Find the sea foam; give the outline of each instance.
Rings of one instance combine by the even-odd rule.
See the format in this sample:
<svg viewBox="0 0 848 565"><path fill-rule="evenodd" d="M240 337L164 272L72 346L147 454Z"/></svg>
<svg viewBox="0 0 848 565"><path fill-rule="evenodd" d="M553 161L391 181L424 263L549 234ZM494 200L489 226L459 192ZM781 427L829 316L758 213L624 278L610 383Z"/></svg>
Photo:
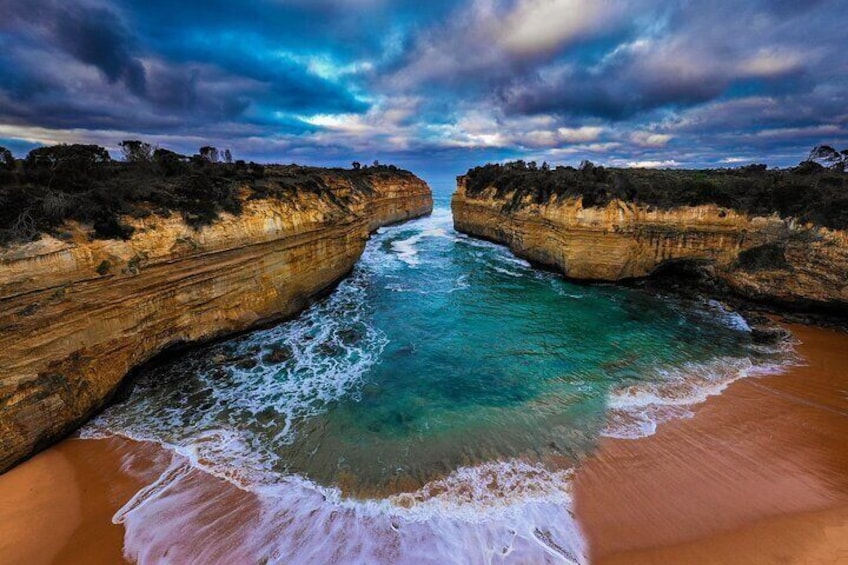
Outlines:
<svg viewBox="0 0 848 565"><path fill-rule="evenodd" d="M337 489L318 486L298 476L286 477L278 483L246 491L230 488L207 476L181 455L176 454L161 475L120 509L113 520L126 526L125 556L142 564L170 562L234 563L239 562L291 563L586 563L586 547L571 508L570 471L553 472L521 461L496 462L459 469L443 479L429 483L416 492L375 500L345 499Z"/></svg>
<svg viewBox="0 0 848 565"><path fill-rule="evenodd" d="M428 238L468 247L484 267L517 279L523 276L541 279L558 294L591 301L591 291L577 293L553 274L537 272L503 247L465 237L450 230L450 212L436 209L433 216L400 226L382 228L368 246L352 276L341 283L333 294L292 321L211 348L200 358L189 356L167 372L153 374L138 384L131 404L113 407L82 430L82 437L122 436L133 440L157 442L170 454L161 471L116 514L115 521L126 526L125 556L140 563L242 563L586 563L588 550L573 511L570 469L555 470L517 457L463 466L412 491L370 499L348 498L339 488L319 484L287 470L277 448L291 443L301 424L330 409L338 400L359 398L367 373L380 363L389 341L385 333L373 325L369 313L370 276L376 273L389 281L382 287L393 292L431 293L434 287L403 282L403 271L431 260L423 243ZM634 439L652 434L662 422L691 415L693 407L740 378L780 370L780 365L724 356L711 361L655 368L656 375L614 388L607 398L607 423L601 435ZM742 318L716 304L707 304L706 316L719 318L734 331L749 331ZM449 293L470 287L469 274L463 274L437 291Z"/></svg>
<svg viewBox="0 0 848 565"><path fill-rule="evenodd" d="M685 363L678 367L654 369L659 375L650 381L621 387L611 392L608 401L607 424L601 435L622 439L635 439L652 435L657 432L657 426L674 419L692 417L694 407L707 401L709 397L721 394L728 386L743 378L779 374L796 363L791 343L779 344L780 355L767 362L754 362L750 357L723 357L704 363Z"/></svg>
<svg viewBox="0 0 848 565"><path fill-rule="evenodd" d="M247 473L233 469L249 469L252 475L271 473L286 465L278 457L277 446L293 442L297 424L325 411L329 405L343 397L357 398L366 372L378 361L387 341L383 333L368 323L366 291L362 275L356 273L338 287L331 297L315 305L295 320L205 350L202 356L188 355L172 366L156 369L135 384L132 402L116 405L87 424L81 432L82 437L99 437L116 431L131 439L162 442L179 448L190 459L236 462L228 468L230 474ZM256 476L236 480L256 481Z"/></svg>

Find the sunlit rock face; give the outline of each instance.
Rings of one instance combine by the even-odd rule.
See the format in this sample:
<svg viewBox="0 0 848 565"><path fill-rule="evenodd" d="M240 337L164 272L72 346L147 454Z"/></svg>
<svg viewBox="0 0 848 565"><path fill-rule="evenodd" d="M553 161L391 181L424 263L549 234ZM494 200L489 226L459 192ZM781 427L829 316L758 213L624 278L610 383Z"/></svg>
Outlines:
<svg viewBox="0 0 848 565"><path fill-rule="evenodd" d="M506 244L519 256L556 268L570 278L595 281L613 281L650 276L667 266L685 262L696 264L713 279L741 296L797 309L846 308L848 301L848 240L845 232L797 222L776 216L754 217L712 205L661 209L615 200L603 207L584 207L580 199L554 197L542 204L527 201L518 207L508 205L512 200L511 193L497 197L494 187L473 196L467 194L464 177L460 177L452 203L455 226L458 231Z"/></svg>
<svg viewBox="0 0 848 565"><path fill-rule="evenodd" d="M46 235L38 241L0 250L0 472L72 431L109 400L128 371L169 347L208 340L291 315L304 308L312 297L326 290L352 269L362 252L369 233L383 225L427 214L433 209L430 188L421 180L408 176L388 176L370 179L370 190L357 189L344 179L329 175L330 192L319 196L306 190L289 199L246 200L241 216L225 215L212 225L194 231L176 215L127 221L137 230L130 240L90 240L85 226L68 226L74 237L63 241Z"/></svg>

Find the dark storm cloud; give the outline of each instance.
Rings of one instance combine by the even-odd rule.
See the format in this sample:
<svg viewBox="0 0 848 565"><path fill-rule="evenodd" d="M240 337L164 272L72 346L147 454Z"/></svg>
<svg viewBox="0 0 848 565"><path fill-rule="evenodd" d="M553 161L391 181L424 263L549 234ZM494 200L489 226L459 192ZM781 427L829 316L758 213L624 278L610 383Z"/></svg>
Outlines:
<svg viewBox="0 0 848 565"><path fill-rule="evenodd" d="M233 3L203 4L149 2L137 7L102 3L41 0L26 2L0 0L0 85L0 122L46 128L109 129L168 135L178 131L223 131L221 123L269 124L295 134L313 129L283 114L326 112L358 112L368 107L345 85L313 74L303 63L274 56L278 44L257 41L255 32L233 32L233 23L249 24L242 11L239 20L227 16L226 10L211 18L217 8L238 12ZM186 24L204 20L198 14L206 14L208 20L217 22L214 28L186 27L165 39L138 34L140 29L152 28L157 17L171 21L182 13ZM263 135L261 130L243 128L252 135Z"/></svg>
<svg viewBox="0 0 848 565"><path fill-rule="evenodd" d="M788 90L795 90L807 81L806 72L800 63L770 70L765 74L724 66L686 73L682 68L692 63L687 62L638 60L642 55L632 54L601 69L588 69L570 66L558 71L554 78L529 77L520 83L513 82L499 91L499 101L507 113L525 115L548 113L577 116L590 116L613 120L624 120L660 108L686 108L716 99L733 89L745 94L780 94Z"/></svg>
<svg viewBox="0 0 848 565"><path fill-rule="evenodd" d="M96 7L83 7L78 9L62 5L58 10L51 30L59 46L83 62L96 66L112 82L123 81L132 93L143 94L145 87L145 71L140 61L132 55L132 42L128 33L120 19L107 9Z"/></svg>
<svg viewBox="0 0 848 565"><path fill-rule="evenodd" d="M823 1L803 6L768 2L756 3L716 2L708 4L637 1L612 5L605 11L582 11L570 16L582 21L580 29L554 28L555 50L544 34L522 34L520 27L510 23L510 13L468 13L457 27L418 46L407 65L396 74L401 79L411 76L433 84L480 86L495 94L494 101L508 114L552 113L620 120L659 108L683 108L707 102L729 93L780 93L807 88L832 77L840 61L844 61L840 41L844 26L833 19L835 4ZM582 2L559 1L537 2L529 1L515 4L512 11L525 21L545 12L539 6L560 4L564 14ZM831 41L810 41L811 33ZM460 26L471 30L459 34Z"/></svg>
<svg viewBox="0 0 848 565"><path fill-rule="evenodd" d="M150 45L174 59L192 58L193 54L184 41L186 35L198 33L219 34L223 32L238 34L248 33L278 46L304 51L321 51L357 57L364 56L369 57L382 48L386 38L400 29L421 29L439 22L456 6L455 0L432 0L425 2L413 0L257 0L238 2L223 0L176 2L169 0L126 0L119 3L124 11L132 13L135 25L146 37Z"/></svg>
<svg viewBox="0 0 848 565"><path fill-rule="evenodd" d="M584 158L615 164L716 164L757 159L785 165L802 158L811 144L848 142L848 61L844 31L847 17L841 0L790 1L771 0L695 2L648 0L281 0L178 2L171 0L0 0L0 137L13 146L78 139L113 144L123 136L140 136L182 149L207 141L230 146L241 156L322 163L379 158L426 167L430 161L458 167L476 161L523 157L571 162Z"/></svg>
<svg viewBox="0 0 848 565"><path fill-rule="evenodd" d="M846 99L848 70L844 34L846 16L840 2L823 0L809 3L761 1L744 3L721 1L707 3L642 1L594 3L565 0L527 0L510 3L477 2L454 18L454 25L419 38L386 82L400 88L415 84L433 93L445 89L478 101L474 108L488 107L497 147L511 146L521 153L553 158L579 156L618 163L637 162L712 164L741 160L740 154L757 155L774 164L788 164L803 157L810 144L829 142L840 146L846 139ZM591 143L575 143L559 132L600 125L605 126ZM546 118L550 124L537 129L535 118Z"/></svg>
<svg viewBox="0 0 848 565"><path fill-rule="evenodd" d="M74 57L81 62L95 66L112 83L122 81L130 91L136 94L143 94L145 87L145 71L140 61L134 54L135 48L133 39L120 18L113 12L103 7L81 3L44 0L33 0L26 2L8 0L0 4L5 16L0 28L8 32L29 35L29 39L50 44Z"/></svg>

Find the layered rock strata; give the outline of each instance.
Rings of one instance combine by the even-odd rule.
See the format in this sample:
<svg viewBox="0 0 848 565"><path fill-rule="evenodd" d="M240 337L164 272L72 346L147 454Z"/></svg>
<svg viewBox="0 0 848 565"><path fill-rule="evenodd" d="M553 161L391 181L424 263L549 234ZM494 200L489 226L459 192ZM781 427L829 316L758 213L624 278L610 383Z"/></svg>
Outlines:
<svg viewBox="0 0 848 565"><path fill-rule="evenodd" d="M529 200L515 204L513 194L500 194L492 187L472 196L466 192L465 178L461 176L451 205L457 231L508 245L516 255L558 270L570 278L589 281L617 281L645 277L684 265L694 266L723 287L742 297L798 310L830 310L848 313L848 233L774 216L754 217L713 205L661 209L615 200L602 207L584 207L580 198L553 198L540 205Z"/></svg>
<svg viewBox="0 0 848 565"><path fill-rule="evenodd" d="M372 178L370 191L359 190L343 179L328 179L333 189L321 195L304 190L287 199L246 200L240 216L225 215L211 225L194 231L177 215L126 221L136 229L130 240L91 240L85 226L68 226L69 238L61 240L46 235L36 242L0 249L0 472L69 433L107 403L128 371L168 348L212 339L294 314L350 271L361 254L370 232L383 225L427 214L432 210L431 192L424 182L407 175Z"/></svg>

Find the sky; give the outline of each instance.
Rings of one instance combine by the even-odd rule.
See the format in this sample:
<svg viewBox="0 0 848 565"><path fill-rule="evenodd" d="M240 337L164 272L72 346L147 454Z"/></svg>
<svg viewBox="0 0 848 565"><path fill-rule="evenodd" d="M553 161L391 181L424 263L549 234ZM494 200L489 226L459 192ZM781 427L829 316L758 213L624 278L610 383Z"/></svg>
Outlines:
<svg viewBox="0 0 848 565"><path fill-rule="evenodd" d="M349 167L350 161L394 163L418 173L438 188L453 186L454 177L475 165L514 159L574 165L585 159L608 166L684 167L727 166L756 162L785 167L801 161L815 144L848 147L848 0L671 0L207 0L203 2L163 0L0 0L0 143L20 157L36 145L80 142L101 144L116 153L118 141L137 138L190 154L202 144L230 148L236 159Z"/></svg>

